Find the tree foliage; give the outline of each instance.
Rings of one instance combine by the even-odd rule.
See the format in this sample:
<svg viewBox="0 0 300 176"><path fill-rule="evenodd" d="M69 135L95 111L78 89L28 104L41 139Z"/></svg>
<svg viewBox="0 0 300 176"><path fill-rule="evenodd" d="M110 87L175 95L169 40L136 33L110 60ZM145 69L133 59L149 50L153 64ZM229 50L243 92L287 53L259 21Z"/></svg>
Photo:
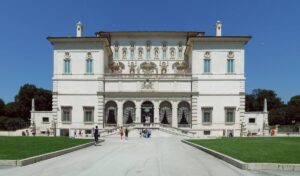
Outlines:
<svg viewBox="0 0 300 176"><path fill-rule="evenodd" d="M3 116L5 111L4 112L5 105L4 101L0 98L0 116Z"/></svg>
<svg viewBox="0 0 300 176"><path fill-rule="evenodd" d="M246 111L250 111L248 112L255 111L263 111L264 101L265 97L267 99L268 103L268 110L279 108L283 106L284 104L281 98L277 97L277 95L274 90L258 89L254 89L251 94L247 94L246 97Z"/></svg>
<svg viewBox="0 0 300 176"><path fill-rule="evenodd" d="M28 84L26 84L22 86L21 87L18 94L15 98L15 103L17 104L18 108L19 117L20 117L26 120L30 118L31 104L33 97L35 100L35 106L36 110L43 110L48 111L52 109L52 96L51 91L40 88L38 88L34 85Z"/></svg>
<svg viewBox="0 0 300 176"><path fill-rule="evenodd" d="M33 97L35 100L35 109L38 110L51 111L52 109L52 95L51 91L40 88L38 88L34 85L30 84L26 84L22 86L21 86L19 91L17 95L15 96L15 100L16 101L5 104L3 110L3 114L0 115L13 118L17 118L19 117L23 119L27 123L30 118L31 104ZM1 99L0 101L0 113L1 113Z"/></svg>
<svg viewBox="0 0 300 176"><path fill-rule="evenodd" d="M281 125L288 125L298 123L300 122L300 95L295 96L291 98L289 102L285 105L273 90L259 89L254 89L251 94L247 94L246 97L246 111L263 111L264 102L264 98L266 98L268 102L269 120L269 124L272 125L280 124Z"/></svg>

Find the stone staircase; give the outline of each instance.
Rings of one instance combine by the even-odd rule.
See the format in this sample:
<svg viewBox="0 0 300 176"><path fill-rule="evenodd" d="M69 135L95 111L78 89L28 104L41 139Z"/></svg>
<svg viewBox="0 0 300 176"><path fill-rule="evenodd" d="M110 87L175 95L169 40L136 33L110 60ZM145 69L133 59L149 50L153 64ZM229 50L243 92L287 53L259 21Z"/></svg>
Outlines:
<svg viewBox="0 0 300 176"><path fill-rule="evenodd" d="M127 126L123 127L126 128L129 130L129 137L139 137L140 131L141 130L147 128L147 129L151 129L152 133L151 137L163 137L176 136L188 138L193 138L197 137L195 132L192 132L186 129L175 128L167 125L159 124L151 124L147 125L139 124L135 124ZM119 127L113 127L111 128L100 130L100 133L101 137L115 137L119 136Z"/></svg>

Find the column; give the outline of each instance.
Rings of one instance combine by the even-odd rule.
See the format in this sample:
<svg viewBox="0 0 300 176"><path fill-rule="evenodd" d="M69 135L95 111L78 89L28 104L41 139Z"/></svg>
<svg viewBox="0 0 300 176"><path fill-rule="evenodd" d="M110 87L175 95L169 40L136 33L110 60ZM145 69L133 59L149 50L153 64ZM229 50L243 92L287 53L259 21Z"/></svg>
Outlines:
<svg viewBox="0 0 300 176"><path fill-rule="evenodd" d="M141 101L137 100L135 103L136 107L136 119L135 123L140 124L141 122Z"/></svg>
<svg viewBox="0 0 300 176"><path fill-rule="evenodd" d="M172 101L172 127L178 128L176 127L178 127L177 112L178 106L177 108L178 102L176 101Z"/></svg>
<svg viewBox="0 0 300 176"><path fill-rule="evenodd" d="M154 123L160 123L159 120L159 101L154 101Z"/></svg>
<svg viewBox="0 0 300 176"><path fill-rule="evenodd" d="M117 102L118 107L117 114L117 126L123 126L123 101L119 100Z"/></svg>

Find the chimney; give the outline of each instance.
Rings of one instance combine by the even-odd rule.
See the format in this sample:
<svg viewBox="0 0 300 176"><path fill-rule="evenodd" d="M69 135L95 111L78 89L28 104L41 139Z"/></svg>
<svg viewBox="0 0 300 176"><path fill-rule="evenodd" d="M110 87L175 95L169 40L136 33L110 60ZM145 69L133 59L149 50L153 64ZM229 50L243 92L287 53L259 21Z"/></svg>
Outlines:
<svg viewBox="0 0 300 176"><path fill-rule="evenodd" d="M35 101L33 97L32 102L32 104L31 111L35 111Z"/></svg>
<svg viewBox="0 0 300 176"><path fill-rule="evenodd" d="M216 32L216 36L222 36L222 25L221 21L218 20L215 25Z"/></svg>
<svg viewBox="0 0 300 176"><path fill-rule="evenodd" d="M76 37L82 37L83 31L83 24L79 21L76 25Z"/></svg>
<svg viewBox="0 0 300 176"><path fill-rule="evenodd" d="M267 107L267 99L265 97L264 102L264 107L263 112L266 113L268 112Z"/></svg>

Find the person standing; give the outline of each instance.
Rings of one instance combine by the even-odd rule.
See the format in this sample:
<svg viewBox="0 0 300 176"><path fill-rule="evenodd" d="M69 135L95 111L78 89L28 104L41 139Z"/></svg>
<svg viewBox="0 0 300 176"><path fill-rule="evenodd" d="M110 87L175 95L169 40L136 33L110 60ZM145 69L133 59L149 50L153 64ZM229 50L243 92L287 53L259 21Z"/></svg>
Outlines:
<svg viewBox="0 0 300 176"><path fill-rule="evenodd" d="M128 137L129 130L126 128L125 129L125 139L129 138Z"/></svg>
<svg viewBox="0 0 300 176"><path fill-rule="evenodd" d="M124 131L122 126L120 129L120 133L121 141L123 139Z"/></svg>
<svg viewBox="0 0 300 176"><path fill-rule="evenodd" d="M151 129L148 129L148 138L152 137L151 136Z"/></svg>
<svg viewBox="0 0 300 176"><path fill-rule="evenodd" d="M99 133L98 126L96 126L96 128L94 130L94 135L95 145L99 144L98 143Z"/></svg>
<svg viewBox="0 0 300 176"><path fill-rule="evenodd" d="M36 134L36 127L33 127L32 130L32 135L35 136Z"/></svg>

